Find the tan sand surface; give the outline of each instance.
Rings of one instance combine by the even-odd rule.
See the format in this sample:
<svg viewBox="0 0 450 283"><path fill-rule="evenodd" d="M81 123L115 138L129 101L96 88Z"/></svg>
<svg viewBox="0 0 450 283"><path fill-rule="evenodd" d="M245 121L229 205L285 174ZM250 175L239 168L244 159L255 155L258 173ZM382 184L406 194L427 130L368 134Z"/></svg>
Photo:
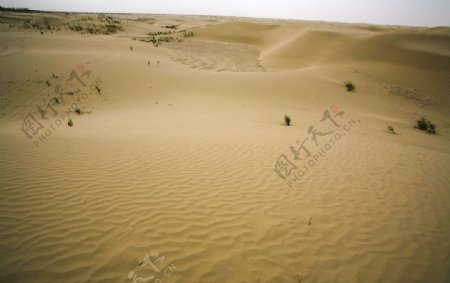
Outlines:
<svg viewBox="0 0 450 283"><path fill-rule="evenodd" d="M25 13L1 12L0 17L0 282L134 282L222 282L450 282L450 27L425 28L218 17L146 15L112 15L110 20L95 14ZM422 116L437 124L436 136L413 127ZM149 32L164 32L175 41L152 44ZM286 156L289 173L273 170ZM346 92L344 81L353 81L356 91ZM293 119L290 127L283 125L285 113ZM122 30L104 32L116 23ZM392 126L397 134L389 134L387 127ZM315 129L317 144L311 138Z"/></svg>

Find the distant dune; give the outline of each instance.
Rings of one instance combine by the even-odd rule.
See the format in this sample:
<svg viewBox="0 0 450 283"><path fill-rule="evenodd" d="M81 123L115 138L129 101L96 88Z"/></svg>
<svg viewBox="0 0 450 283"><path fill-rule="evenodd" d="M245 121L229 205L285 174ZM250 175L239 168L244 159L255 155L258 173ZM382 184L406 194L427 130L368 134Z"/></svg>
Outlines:
<svg viewBox="0 0 450 283"><path fill-rule="evenodd" d="M450 27L427 28L198 16L0 12L0 282L179 282L449 282L450 226ZM417 122L422 116L434 124L437 134L419 130ZM291 126L285 126L285 114L291 118ZM345 82L356 87L347 92Z"/></svg>

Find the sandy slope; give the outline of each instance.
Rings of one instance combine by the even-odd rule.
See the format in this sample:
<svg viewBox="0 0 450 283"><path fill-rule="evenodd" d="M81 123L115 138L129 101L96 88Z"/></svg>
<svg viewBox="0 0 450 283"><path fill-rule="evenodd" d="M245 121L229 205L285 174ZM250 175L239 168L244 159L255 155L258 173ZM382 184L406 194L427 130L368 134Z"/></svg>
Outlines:
<svg viewBox="0 0 450 283"><path fill-rule="evenodd" d="M0 33L0 282L133 282L126 278L132 270L137 277L155 276L150 282L244 282L448 282L450 278L450 177L449 114L450 28L417 28L204 17L116 15L125 24L125 31L112 35L89 35L64 30L65 23L78 23L85 15L1 13ZM171 23L196 34L178 43L164 43L159 47L132 39ZM321 133L334 132L306 143L313 155L296 162L290 149L306 138L311 124ZM279 157L284 154L297 168L284 180L273 170ZM27 114L31 114L44 127L29 139L20 129ZM422 115L436 123L439 135L429 135L412 127ZM24 22L60 26L62 30L40 34L38 30L22 29ZM356 92L348 93L342 85L347 79L356 83ZM86 87L70 77L72 69L81 75ZM58 105L54 100L56 86L65 92ZM320 121L326 109L340 127L336 127L330 120ZM282 126L284 113L292 116L293 126ZM38 111L50 103L54 107L43 116ZM391 124L398 134L389 134L385 128ZM80 116L73 111L74 104L84 113ZM156 269L143 259L148 254ZM66 124L71 117L74 127Z"/></svg>

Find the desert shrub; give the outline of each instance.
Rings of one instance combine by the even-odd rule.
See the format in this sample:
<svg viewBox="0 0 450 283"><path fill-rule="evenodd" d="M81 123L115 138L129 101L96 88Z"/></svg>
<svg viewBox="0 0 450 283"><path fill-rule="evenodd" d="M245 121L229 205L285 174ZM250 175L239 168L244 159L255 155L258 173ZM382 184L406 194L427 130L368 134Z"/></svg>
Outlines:
<svg viewBox="0 0 450 283"><path fill-rule="evenodd" d="M158 31L156 32L148 32L148 33L149 36L153 36L166 35L174 33L171 31Z"/></svg>
<svg viewBox="0 0 450 283"><path fill-rule="evenodd" d="M286 115L284 117L285 124L288 126L290 126L291 122L291 120L290 116Z"/></svg>
<svg viewBox="0 0 450 283"><path fill-rule="evenodd" d="M122 26L115 24L106 24L105 26L107 34L108 33L116 33L118 31L123 31L123 30Z"/></svg>
<svg viewBox="0 0 450 283"><path fill-rule="evenodd" d="M388 132L392 134L396 134L396 133L393 127L392 126L388 126L387 128Z"/></svg>
<svg viewBox="0 0 450 283"><path fill-rule="evenodd" d="M351 92L355 90L355 85L350 81L346 81L344 84L347 90L347 91Z"/></svg>
<svg viewBox="0 0 450 283"><path fill-rule="evenodd" d="M97 34L97 32L95 28L90 26L86 28L86 32L90 34Z"/></svg>
<svg viewBox="0 0 450 283"><path fill-rule="evenodd" d="M160 38L159 36L158 41L163 42L170 42L174 41L174 38L170 36L163 36L161 37Z"/></svg>
<svg viewBox="0 0 450 283"><path fill-rule="evenodd" d="M79 115L83 114L82 113L81 109L80 108L76 108L75 110L75 114L76 113Z"/></svg>
<svg viewBox="0 0 450 283"><path fill-rule="evenodd" d="M73 122L70 118L67 123L69 127L72 127L73 126Z"/></svg>
<svg viewBox="0 0 450 283"><path fill-rule="evenodd" d="M435 124L430 123L429 126L429 127L428 131L433 134L436 134L436 129Z"/></svg>
<svg viewBox="0 0 450 283"><path fill-rule="evenodd" d="M173 29L177 29L178 27L178 25L166 25L161 27L164 27L162 28Z"/></svg>
<svg viewBox="0 0 450 283"><path fill-rule="evenodd" d="M417 124L416 127L421 130L426 131L429 133L434 134L436 134L436 128L435 124L434 124L429 120L428 120L423 117L421 119L417 120Z"/></svg>
<svg viewBox="0 0 450 283"><path fill-rule="evenodd" d="M79 32L83 30L83 27L80 25L69 25L69 28L70 30Z"/></svg>
<svg viewBox="0 0 450 283"><path fill-rule="evenodd" d="M78 32L82 34L86 33L93 34L103 34L107 35L115 33L119 31L124 31L124 27L122 25L120 20L116 20L109 16L98 14L98 18L101 22L101 24L97 24L94 22L94 18L89 16L81 18L81 21L77 23L67 24L68 29Z"/></svg>

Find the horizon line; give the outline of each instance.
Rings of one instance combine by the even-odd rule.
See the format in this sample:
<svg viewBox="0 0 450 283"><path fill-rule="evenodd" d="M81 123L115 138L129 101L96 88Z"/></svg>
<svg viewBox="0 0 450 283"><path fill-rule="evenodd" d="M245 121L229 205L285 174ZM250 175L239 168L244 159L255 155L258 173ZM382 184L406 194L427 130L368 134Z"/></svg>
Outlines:
<svg viewBox="0 0 450 283"><path fill-rule="evenodd" d="M104 11L100 12L98 11L92 12L88 11L50 10L37 10L24 7L6 7L0 5L0 7L7 10L0 10L0 12L33 13L55 13L96 14L106 14L129 15L145 15L168 16L187 16L210 17L235 18L257 19L266 20L296 21L328 23L346 24L381 26L399 27L414 28L450 28L450 26L440 25L411 25L382 23L358 22L346 22L329 20L307 19L284 18L270 17L244 16L235 15L233 16L229 15L199 14L188 14L166 13L137 12L116 12Z"/></svg>

